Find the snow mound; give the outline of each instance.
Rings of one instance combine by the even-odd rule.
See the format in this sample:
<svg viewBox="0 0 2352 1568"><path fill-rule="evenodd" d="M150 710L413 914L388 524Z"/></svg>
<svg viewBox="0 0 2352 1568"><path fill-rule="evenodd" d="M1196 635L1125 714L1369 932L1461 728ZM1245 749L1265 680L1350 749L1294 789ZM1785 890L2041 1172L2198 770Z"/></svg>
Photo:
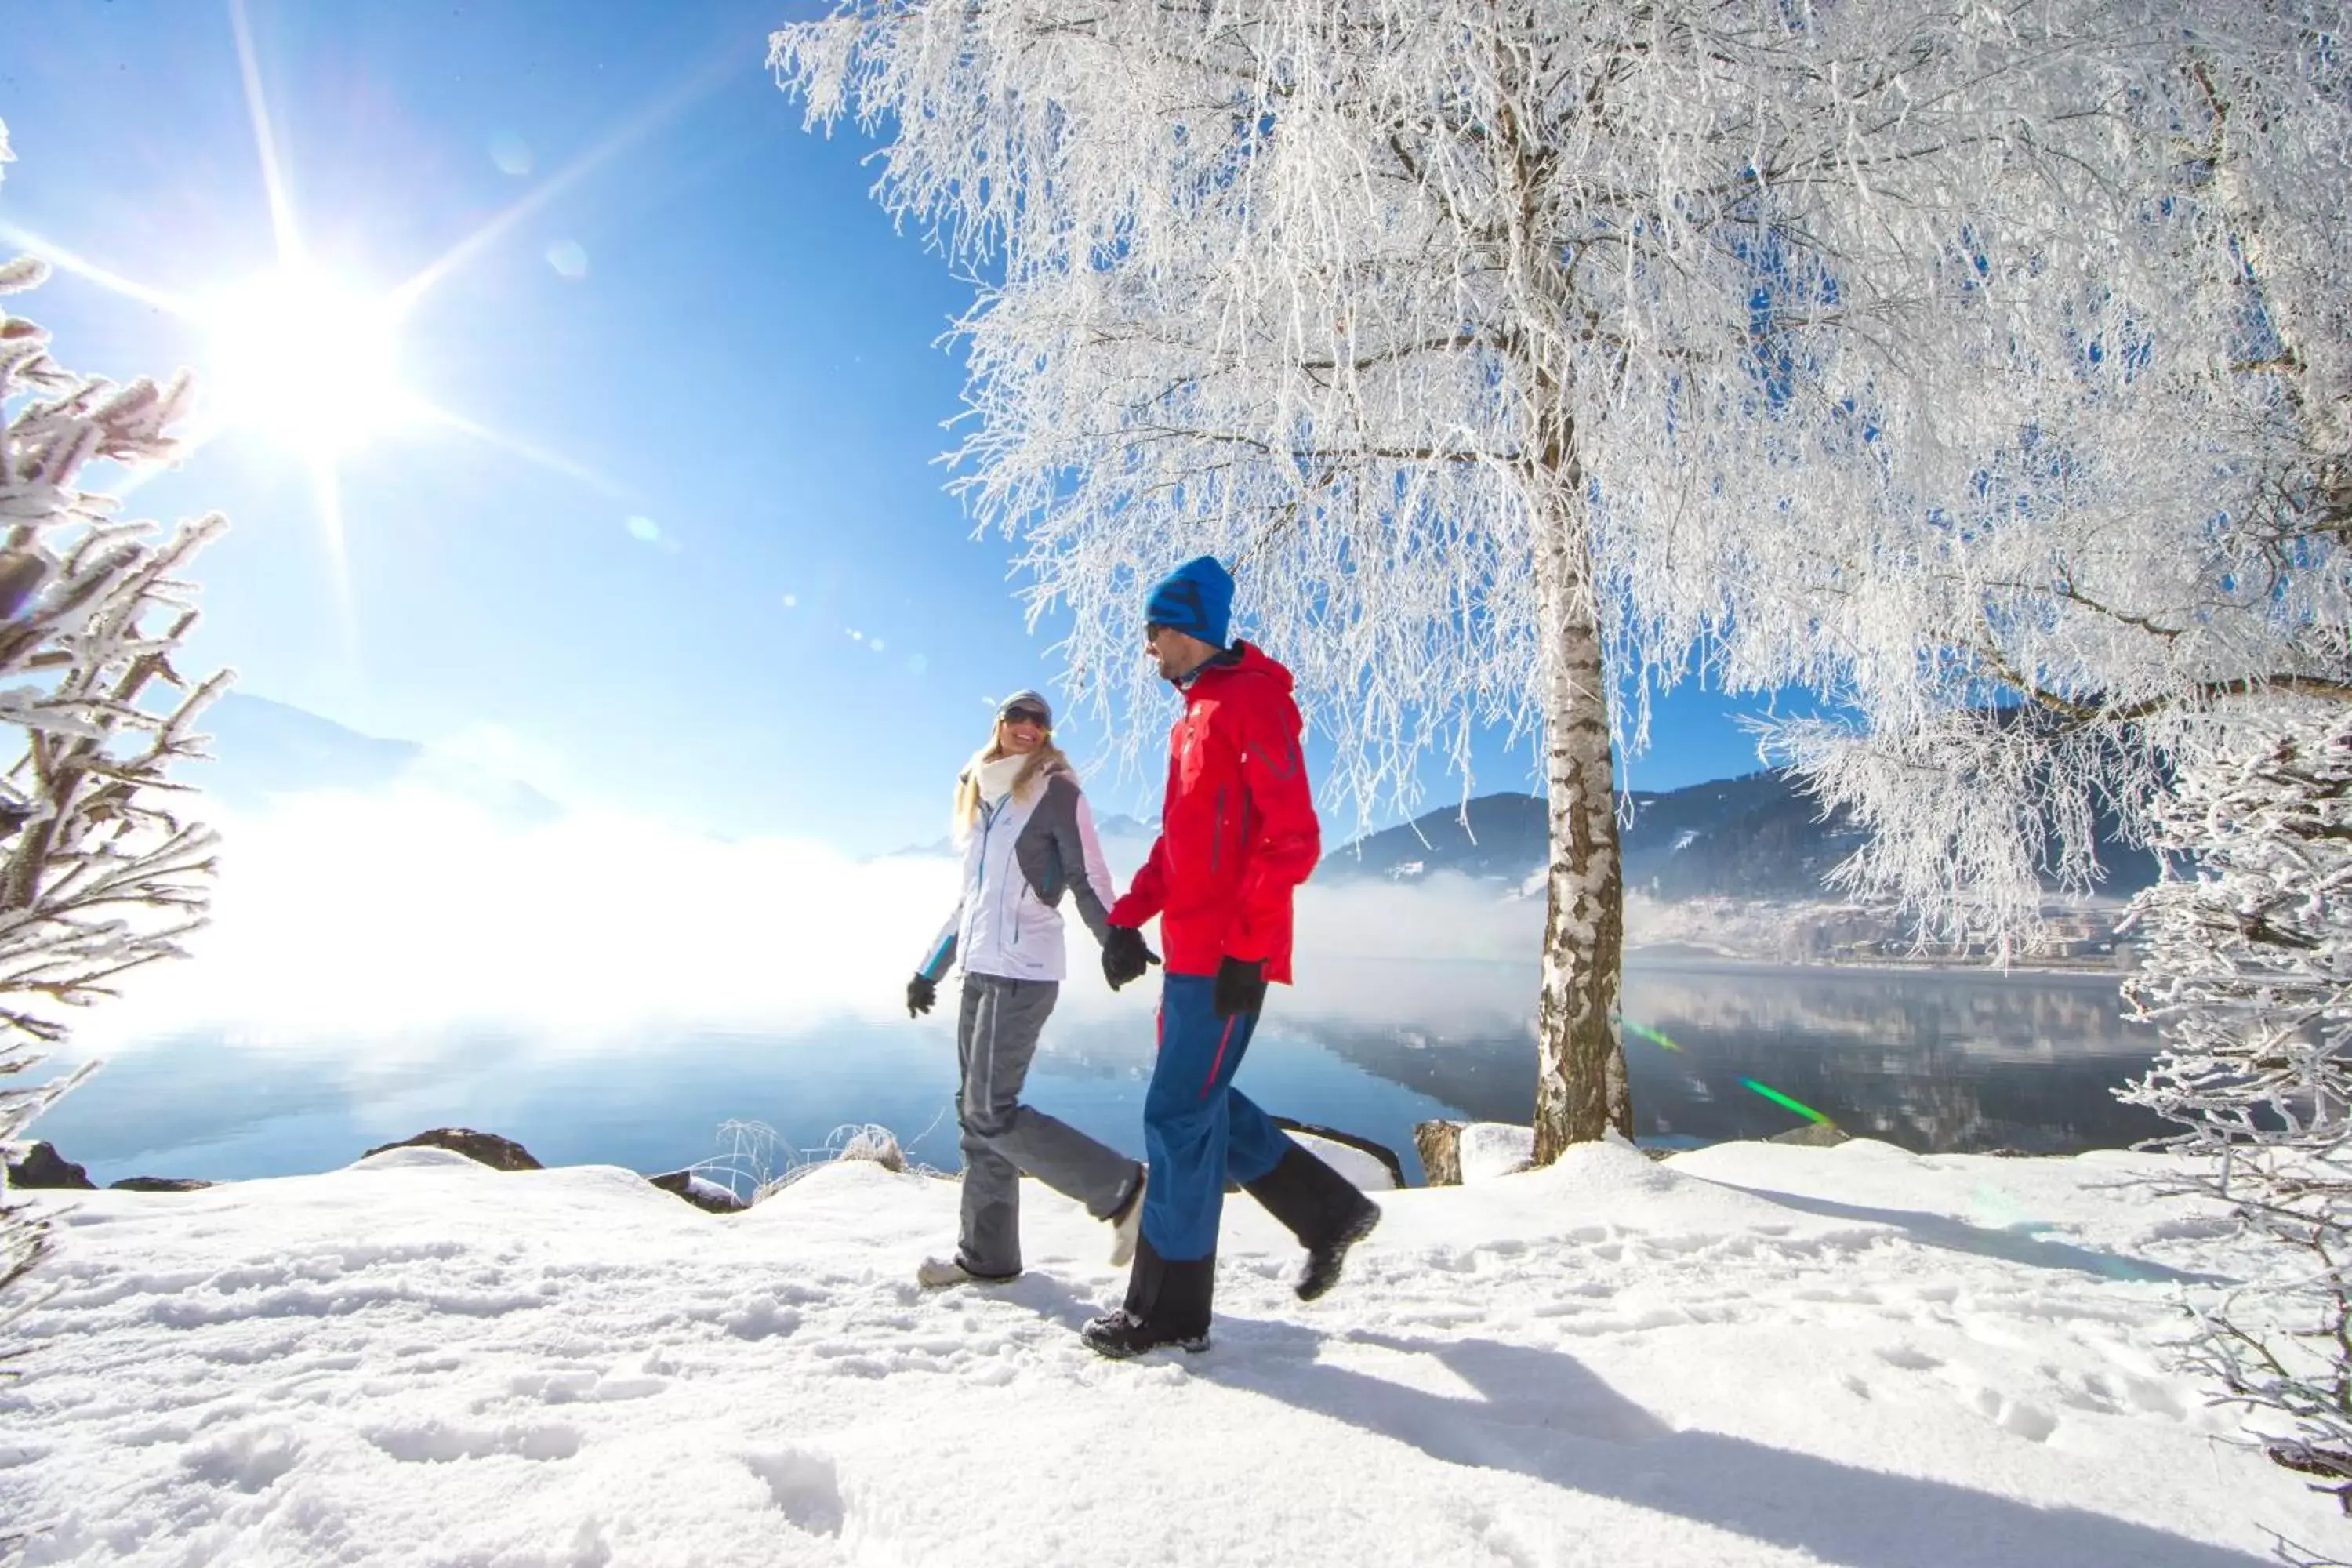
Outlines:
<svg viewBox="0 0 2352 1568"><path fill-rule="evenodd" d="M448 1149L426 1145L410 1145L386 1149L352 1163L346 1170L379 1172L436 1169L480 1173L485 1175L517 1173L498 1172L466 1155Z"/></svg>
<svg viewBox="0 0 2352 1568"><path fill-rule="evenodd" d="M1524 1170L1533 1159L1533 1132L1532 1128L1489 1122L1477 1122L1465 1125L1460 1131L1457 1151L1461 1180L1465 1184Z"/></svg>
<svg viewBox="0 0 2352 1568"><path fill-rule="evenodd" d="M1391 1191L1397 1185L1387 1166L1378 1157L1354 1146L1302 1131L1294 1131L1287 1134L1315 1156L1328 1164L1362 1191Z"/></svg>

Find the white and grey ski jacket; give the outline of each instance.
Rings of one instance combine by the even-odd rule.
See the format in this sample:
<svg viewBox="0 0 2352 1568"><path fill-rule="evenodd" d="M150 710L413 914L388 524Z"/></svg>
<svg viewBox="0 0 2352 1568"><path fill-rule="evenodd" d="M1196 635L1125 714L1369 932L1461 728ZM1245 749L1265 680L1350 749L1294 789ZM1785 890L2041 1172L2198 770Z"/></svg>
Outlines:
<svg viewBox="0 0 2352 1568"><path fill-rule="evenodd" d="M1066 892L1097 942L1103 939L1115 890L1086 801L1074 773L1057 767L1019 798L1020 791L982 805L979 822L966 842L961 899L936 938L919 973L936 982L957 961L970 973L1022 980L1059 981L1066 974L1065 924L1059 906Z"/></svg>

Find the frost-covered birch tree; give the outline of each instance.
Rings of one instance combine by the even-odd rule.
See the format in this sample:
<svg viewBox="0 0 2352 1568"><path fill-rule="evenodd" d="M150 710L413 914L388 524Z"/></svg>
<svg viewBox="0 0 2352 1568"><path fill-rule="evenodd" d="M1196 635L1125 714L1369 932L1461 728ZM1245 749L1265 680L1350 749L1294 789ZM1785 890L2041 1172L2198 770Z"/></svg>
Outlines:
<svg viewBox="0 0 2352 1568"><path fill-rule="evenodd" d="M1642 742L1648 693L1699 666L1733 689L1846 682L1858 662L1916 647L1889 625L1850 637L1857 584L1907 572L1888 525L1973 495L1977 478L2074 371L2088 265L2141 195L2111 176L2122 58L2166 36L2176 7L2091 0L1651 3L1647 0L850 0L831 19L776 33L771 63L819 125L847 116L883 133L878 198L971 274L978 302L960 325L972 371L961 489L980 520L1025 538L1036 609L1068 613L1072 666L1098 701L1145 697L1136 622L1140 584L1202 549L1234 562L1255 632L1297 672L1311 721L1338 742L1349 795L1402 795L1432 746L1463 764L1483 725L1538 742L1553 844L1538 1007L1538 1159L1633 1121L1615 1023L1622 926L1614 750Z"/></svg>
<svg viewBox="0 0 2352 1568"><path fill-rule="evenodd" d="M1881 515L1864 572L1826 572L1811 595L1846 663L1832 688L1850 709L1843 721L1783 725L1772 743L1874 831L1849 879L1918 912L1923 935L2011 944L2032 931L2046 889L2096 886L2095 819L2148 825L2175 768L2208 744L2215 718L2248 713L2248 695L2352 702L2352 82L2345 57L2347 7L2331 0L2196 9L2115 59L2116 86L2102 117L2109 139L2090 152L2121 226L2093 228L2104 256L2072 247L2081 279L2070 292L2042 289L2063 334L2045 344L2058 355L2013 436L1988 449L1969 486ZM2044 276L2065 272L2066 247L2020 250Z"/></svg>
<svg viewBox="0 0 2352 1568"><path fill-rule="evenodd" d="M215 841L210 830L181 817L165 774L174 760L202 755L192 722L229 676L185 681L172 661L197 616L183 573L189 559L226 525L212 515L160 536L153 524L115 521L111 498L79 489L81 469L98 460L136 467L170 460L174 448L166 433L189 403L184 377L163 386L143 379L121 385L68 371L50 357L46 331L0 308L0 721L17 737L16 757L0 776L0 1143L8 1141L74 1079L22 1089L8 1082L37 1064L35 1049L67 1034L67 1011L107 996L122 973L170 954L205 916ZM0 1194L0 1289L34 1266L45 1246L41 1228ZM40 262L21 258L0 265L0 297L34 288L46 274Z"/></svg>
<svg viewBox="0 0 2352 1568"><path fill-rule="evenodd" d="M2114 79L2091 164L2123 223L2013 250L2042 279L2076 274L2073 288L2036 287L2033 315L2059 327L2032 334L2032 401L2012 437L1987 450L1969 486L1882 512L1862 553L1849 538L1826 553L1808 595L1845 667L1829 684L1852 717L1784 726L1773 739L1830 800L1849 805L1874 833L1849 879L1918 911L1923 934L2009 945L2032 933L2047 888L2096 886L2095 821L2104 815L2169 858L2171 878L2139 901L2134 917L2149 947L2129 995L2166 1033L2166 1056L2126 1095L2188 1126L2177 1147L2219 1163L2204 1188L2285 1249L2266 1275L2206 1315L2190 1361L2254 1414L2274 1456L2352 1498L2352 1318L2347 1318L2346 981L2345 795L2352 770L2352 79L2346 74L2343 5L2284 3L2196 11L2109 58Z"/></svg>
<svg viewBox="0 0 2352 1568"><path fill-rule="evenodd" d="M2188 1156L2184 1184L2231 1206L2242 1224L2285 1248L2273 1271L2201 1313L2190 1363L2248 1410L2273 1458L2305 1474L2352 1513L2352 706L2273 700L2218 716L2200 748L2185 757L2151 824L2154 842L2177 856L2176 873L2136 900L2134 916L2147 935L2147 962L2126 989L2140 1015L2164 1026L2167 1048L2124 1096L2188 1128L2169 1142Z"/></svg>

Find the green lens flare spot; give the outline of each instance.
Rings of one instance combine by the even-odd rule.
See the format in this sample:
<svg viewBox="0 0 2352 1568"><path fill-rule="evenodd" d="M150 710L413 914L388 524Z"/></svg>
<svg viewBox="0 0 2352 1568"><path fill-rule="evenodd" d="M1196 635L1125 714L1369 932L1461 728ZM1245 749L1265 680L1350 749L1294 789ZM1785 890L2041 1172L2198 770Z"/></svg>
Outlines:
<svg viewBox="0 0 2352 1568"><path fill-rule="evenodd" d="M1621 1027L1654 1043L1670 1051L1680 1053L1684 1049L1676 1042L1662 1032L1643 1025L1626 1019L1620 1016L1615 1020Z"/></svg>
<svg viewBox="0 0 2352 1568"><path fill-rule="evenodd" d="M1742 1086L1784 1108L1818 1124L1827 1126L1833 1125L1831 1118L1783 1093L1752 1079L1741 1079Z"/></svg>

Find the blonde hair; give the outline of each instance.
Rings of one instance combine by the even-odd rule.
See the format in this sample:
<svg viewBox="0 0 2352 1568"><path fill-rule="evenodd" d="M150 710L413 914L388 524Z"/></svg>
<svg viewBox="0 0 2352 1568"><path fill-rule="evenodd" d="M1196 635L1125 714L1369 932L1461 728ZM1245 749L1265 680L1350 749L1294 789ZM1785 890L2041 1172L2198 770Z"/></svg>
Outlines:
<svg viewBox="0 0 2352 1568"><path fill-rule="evenodd" d="M990 742L971 757L958 779L952 818L954 836L959 842L968 837L977 826L981 805L979 773L983 765L1011 754L1002 744L1002 720L992 727ZM1034 751L1029 753L1025 765L1017 773L1010 794L1014 800L1024 799L1052 772L1074 772L1066 755L1053 742L1049 727Z"/></svg>

